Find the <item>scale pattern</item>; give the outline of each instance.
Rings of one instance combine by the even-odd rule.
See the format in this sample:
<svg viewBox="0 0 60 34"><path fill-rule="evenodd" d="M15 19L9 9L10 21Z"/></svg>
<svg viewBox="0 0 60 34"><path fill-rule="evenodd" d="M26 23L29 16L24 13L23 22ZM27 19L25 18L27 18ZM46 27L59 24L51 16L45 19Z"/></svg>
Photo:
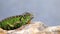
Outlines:
<svg viewBox="0 0 60 34"><path fill-rule="evenodd" d="M0 22L0 28L4 29L5 30L11 30L16 29L22 26L23 25L24 25L28 24L29 20L30 22L33 17L31 16L33 15L27 12L21 15L13 16L6 18L1 21Z"/></svg>

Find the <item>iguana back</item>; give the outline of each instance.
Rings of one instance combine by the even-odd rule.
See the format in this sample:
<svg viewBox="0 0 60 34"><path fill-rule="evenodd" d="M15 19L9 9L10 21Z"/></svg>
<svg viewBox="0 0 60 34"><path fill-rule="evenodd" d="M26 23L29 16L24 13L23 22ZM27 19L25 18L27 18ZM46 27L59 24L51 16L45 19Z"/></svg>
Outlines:
<svg viewBox="0 0 60 34"><path fill-rule="evenodd" d="M0 28L4 29L5 30L11 30L16 29L22 26L23 25L28 24L29 21L33 18L31 14L29 13L25 13L25 14L14 16L3 19L5 20L0 21Z"/></svg>

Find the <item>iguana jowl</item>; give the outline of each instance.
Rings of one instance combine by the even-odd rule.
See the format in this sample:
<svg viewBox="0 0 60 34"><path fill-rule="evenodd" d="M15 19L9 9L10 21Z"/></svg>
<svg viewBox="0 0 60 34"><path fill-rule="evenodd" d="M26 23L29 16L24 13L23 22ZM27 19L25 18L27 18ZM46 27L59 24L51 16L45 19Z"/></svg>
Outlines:
<svg viewBox="0 0 60 34"><path fill-rule="evenodd" d="M24 14L15 16L9 17L1 21L0 22L0 28L4 29L5 30L11 30L16 29L22 26L23 25L28 24L29 21L33 18L32 14L31 14L27 12L25 13Z"/></svg>

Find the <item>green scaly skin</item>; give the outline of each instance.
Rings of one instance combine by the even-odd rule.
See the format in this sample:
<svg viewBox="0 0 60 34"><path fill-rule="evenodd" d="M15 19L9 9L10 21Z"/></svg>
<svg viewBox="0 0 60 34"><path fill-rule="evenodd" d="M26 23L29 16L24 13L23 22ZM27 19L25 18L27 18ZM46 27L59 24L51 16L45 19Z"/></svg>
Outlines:
<svg viewBox="0 0 60 34"><path fill-rule="evenodd" d="M23 25L24 25L28 24L29 20L30 22L32 18L33 18L31 14L30 13L26 13L24 14L15 16L9 17L1 21L0 22L0 28L4 29L5 30L13 30L18 28L22 26Z"/></svg>

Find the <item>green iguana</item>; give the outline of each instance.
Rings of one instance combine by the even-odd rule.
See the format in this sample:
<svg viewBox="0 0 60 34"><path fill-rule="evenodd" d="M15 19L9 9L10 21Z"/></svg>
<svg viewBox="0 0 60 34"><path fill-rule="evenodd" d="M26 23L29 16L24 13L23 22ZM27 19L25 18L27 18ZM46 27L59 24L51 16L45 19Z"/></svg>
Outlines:
<svg viewBox="0 0 60 34"><path fill-rule="evenodd" d="M0 28L4 29L5 30L13 30L18 28L22 26L23 25L24 25L28 24L29 20L30 22L33 17L32 14L31 14L27 12L21 15L13 16L6 18L1 21L0 22Z"/></svg>

